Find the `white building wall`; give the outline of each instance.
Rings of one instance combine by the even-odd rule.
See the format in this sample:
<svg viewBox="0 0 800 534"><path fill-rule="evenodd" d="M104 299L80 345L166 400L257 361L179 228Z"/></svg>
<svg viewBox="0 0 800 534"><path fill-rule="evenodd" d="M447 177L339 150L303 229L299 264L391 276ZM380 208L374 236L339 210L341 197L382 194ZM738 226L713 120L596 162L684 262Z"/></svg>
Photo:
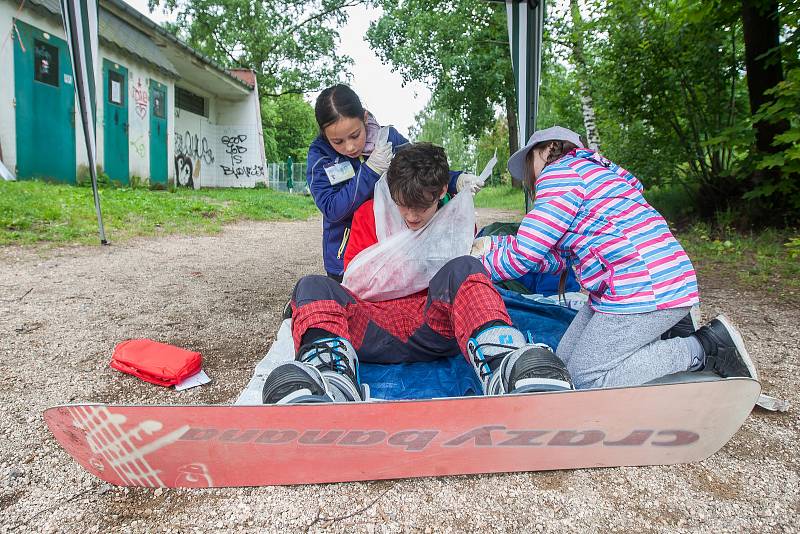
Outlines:
<svg viewBox="0 0 800 534"><path fill-rule="evenodd" d="M15 82L14 75L14 52L15 42L17 38L16 34L7 39L11 34L14 17L43 31L65 40L63 27L26 9L18 13L15 6L6 2L0 2L0 147L2 147L3 160L7 168L16 174L17 155L16 144ZM80 144L84 143L81 131Z"/></svg>
<svg viewBox="0 0 800 534"><path fill-rule="evenodd" d="M266 162L258 91L256 87L246 98L236 101L219 101L218 110L218 120L219 124L230 126L228 142L221 156L225 161L221 168L226 187L231 181L237 182L242 181L241 186L251 187L260 182L265 182L265 170Z"/></svg>
<svg viewBox="0 0 800 534"><path fill-rule="evenodd" d="M151 78L167 86L168 90L167 101L168 111L173 109L173 83L169 78L142 62L121 54L100 44L98 62L95 68L98 109L96 138L98 163L104 164L104 113L103 58L128 68L129 159L129 175L139 175L147 183L150 175L150 148L149 129L150 123L149 84ZM5 165L14 173L17 160L16 147L15 83L14 76L14 40L0 41L0 55L0 144ZM14 17L64 40L63 27L54 23L52 19L42 17L27 9L19 13L10 3L0 2L0 36L4 39L12 30ZM83 132L76 102L76 166L89 165ZM169 115L168 125L167 154L168 175L171 179L175 173L172 161L174 119Z"/></svg>
<svg viewBox="0 0 800 534"><path fill-rule="evenodd" d="M13 44L10 40L6 41L12 29L12 21L15 11L10 3L0 2L0 53L0 149L2 153L3 162L11 171L15 173L16 157L16 150L14 133L15 128L14 87Z"/></svg>
<svg viewBox="0 0 800 534"><path fill-rule="evenodd" d="M173 126L169 129L173 131L172 155L173 167L171 175L175 181L176 185L197 188L208 186L215 171L214 166L220 149L215 145L212 134L212 124L209 118L189 112L174 105L174 84L170 104L173 108ZM209 117L213 117L216 110L216 103L211 94L191 84L179 82L179 86L206 99Z"/></svg>
<svg viewBox="0 0 800 534"><path fill-rule="evenodd" d="M175 107L174 162L178 185L198 187L253 187L257 181L263 181L265 164L260 116L256 90L241 100L233 101L220 99L190 84L179 82L179 86L207 99L209 110L209 119Z"/></svg>
<svg viewBox="0 0 800 534"><path fill-rule="evenodd" d="M98 103L97 131L96 135L98 163L104 164L104 113L103 58L128 68L129 160L129 176L137 175L147 181L150 176L150 151L149 128L150 122L149 83L151 78L167 86L168 135L167 140L167 161L169 182L186 185L190 175L193 187L253 187L255 183L264 181L265 158L258 92L254 90L240 100L223 100L192 84L177 82L183 87L207 99L210 119L176 108L174 104L174 81L145 63L100 44L95 72ZM14 43L10 38L0 50L0 143L4 163L12 172L16 172L16 127L14 100ZM42 17L27 8L18 14L14 5L0 0L0 40L10 34L14 17L65 40L63 28L52 19ZM76 165L88 165L88 158L76 102Z"/></svg>
<svg viewBox="0 0 800 534"><path fill-rule="evenodd" d="M173 106L172 81L145 63L128 56L120 54L116 50L100 46L98 66L96 73L96 81L98 104L98 128L97 137L99 162L104 163L104 114L105 108L103 78L103 59L110 61L128 69L128 110L129 176L139 176L144 182L148 184L150 177L150 80L154 79L168 87L167 103L168 117L167 156L168 176L173 176L172 167L172 139L174 121L169 114ZM82 143L79 142L78 161L86 162L85 149L81 157Z"/></svg>

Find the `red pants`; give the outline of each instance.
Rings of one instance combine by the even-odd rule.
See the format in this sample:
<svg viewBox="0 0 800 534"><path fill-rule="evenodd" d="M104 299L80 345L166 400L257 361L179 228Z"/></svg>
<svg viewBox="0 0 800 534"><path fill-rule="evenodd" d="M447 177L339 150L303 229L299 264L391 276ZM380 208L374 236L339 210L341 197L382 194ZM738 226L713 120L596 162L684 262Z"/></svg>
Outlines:
<svg viewBox="0 0 800 534"><path fill-rule="evenodd" d="M432 279L427 290L405 297L377 303L359 299L335 281L327 277L315 275L303 277L296 286L292 298L294 344L297 352L304 333L311 328L321 329L349 340L356 350L361 361L379 363L394 363L432 360L466 352L466 343L475 330L491 321L499 321L510 325L511 321L502 300L479 261L469 255L449 261Z"/></svg>

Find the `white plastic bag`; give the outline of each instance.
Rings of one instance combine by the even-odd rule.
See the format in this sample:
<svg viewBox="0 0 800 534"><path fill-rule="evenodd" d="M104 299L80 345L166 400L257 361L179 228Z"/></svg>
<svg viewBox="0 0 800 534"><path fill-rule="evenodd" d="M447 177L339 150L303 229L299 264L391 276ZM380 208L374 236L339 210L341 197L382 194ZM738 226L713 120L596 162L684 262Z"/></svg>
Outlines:
<svg viewBox="0 0 800 534"><path fill-rule="evenodd" d="M460 256L468 255L474 238L475 220L475 209L471 194L459 194L438 211L427 225L415 232L407 228L397 206L391 198L385 175L375 185L374 210L378 243L362 251L352 260L344 274L343 285L361 299L377 302L406 296L427 288L432 277L450 260Z"/></svg>

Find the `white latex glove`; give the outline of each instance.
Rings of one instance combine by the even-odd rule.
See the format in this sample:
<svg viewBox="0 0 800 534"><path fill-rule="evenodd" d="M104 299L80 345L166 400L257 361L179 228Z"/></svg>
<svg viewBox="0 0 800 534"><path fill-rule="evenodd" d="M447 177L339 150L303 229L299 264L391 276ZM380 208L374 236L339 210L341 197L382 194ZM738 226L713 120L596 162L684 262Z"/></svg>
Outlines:
<svg viewBox="0 0 800 534"><path fill-rule="evenodd" d="M373 151L366 161L366 165L368 166L380 176L384 174L387 171L392 158L392 144L388 141L376 145Z"/></svg>
<svg viewBox="0 0 800 534"><path fill-rule="evenodd" d="M480 258L486 255L491 249L491 243L492 245L491 237L485 236L474 239L470 254L470 255L477 258Z"/></svg>
<svg viewBox="0 0 800 534"><path fill-rule="evenodd" d="M474 195L476 193L484 186L484 182L476 175L468 173L461 173L457 179L456 186L457 192L468 190Z"/></svg>

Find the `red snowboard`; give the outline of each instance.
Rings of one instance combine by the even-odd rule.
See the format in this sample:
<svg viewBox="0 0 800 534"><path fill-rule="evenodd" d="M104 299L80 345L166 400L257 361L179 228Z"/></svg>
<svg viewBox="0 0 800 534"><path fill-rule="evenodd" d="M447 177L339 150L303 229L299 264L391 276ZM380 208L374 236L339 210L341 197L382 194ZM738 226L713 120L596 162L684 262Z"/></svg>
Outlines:
<svg viewBox="0 0 800 534"><path fill-rule="evenodd" d="M759 397L760 385L756 380L737 378L714 381L566 392L411 401L376 402L347 404L268 406L157 406L65 405L46 410L45 419L56 439L85 469L107 482L123 486L209 487L315 483L479 473L669 464L699 461L715 453L736 433Z"/></svg>

